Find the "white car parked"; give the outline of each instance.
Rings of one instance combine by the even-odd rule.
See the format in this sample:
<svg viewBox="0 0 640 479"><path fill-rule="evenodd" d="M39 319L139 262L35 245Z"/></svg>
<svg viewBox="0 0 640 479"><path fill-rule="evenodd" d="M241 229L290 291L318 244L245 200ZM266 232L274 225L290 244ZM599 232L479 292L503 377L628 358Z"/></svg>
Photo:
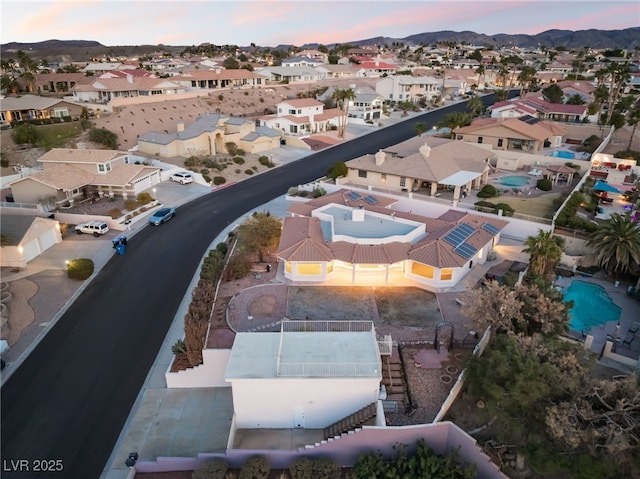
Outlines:
<svg viewBox="0 0 640 479"><path fill-rule="evenodd" d="M192 183L194 180L191 174L187 172L180 172L173 174L170 178L171 181L178 182L183 185L185 184Z"/></svg>
<svg viewBox="0 0 640 479"><path fill-rule="evenodd" d="M99 221L89 221L91 222L82 223L78 224L75 228L76 234L81 234L85 233L88 234L92 234L97 237L108 232L109 228L107 224L103 222Z"/></svg>

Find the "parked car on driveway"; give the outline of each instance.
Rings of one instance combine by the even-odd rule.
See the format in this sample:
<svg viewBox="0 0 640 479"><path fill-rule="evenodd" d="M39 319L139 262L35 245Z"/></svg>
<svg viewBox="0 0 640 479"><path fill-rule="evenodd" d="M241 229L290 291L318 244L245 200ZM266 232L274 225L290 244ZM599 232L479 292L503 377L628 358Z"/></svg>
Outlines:
<svg viewBox="0 0 640 479"><path fill-rule="evenodd" d="M77 234L92 234L97 237L106 233L110 230L106 223L99 221L91 221L76 225L75 230Z"/></svg>
<svg viewBox="0 0 640 479"><path fill-rule="evenodd" d="M186 184L191 183L194 181L193 177L190 173L186 172L177 172L179 173L174 173L170 178L171 181L178 182L183 185Z"/></svg>
<svg viewBox="0 0 640 479"><path fill-rule="evenodd" d="M154 213L149 219L149 223L155 225L159 225L171 219L175 214L175 208L161 208Z"/></svg>

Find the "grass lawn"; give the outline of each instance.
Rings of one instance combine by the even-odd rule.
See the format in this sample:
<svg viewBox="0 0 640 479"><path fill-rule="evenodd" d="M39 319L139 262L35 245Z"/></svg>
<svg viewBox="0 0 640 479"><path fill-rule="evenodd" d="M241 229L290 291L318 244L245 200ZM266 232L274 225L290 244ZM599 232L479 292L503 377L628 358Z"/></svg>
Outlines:
<svg viewBox="0 0 640 479"><path fill-rule="evenodd" d="M549 193L538 197L532 198L526 198L511 196L501 196L497 198L492 198L488 201L495 203L505 203L509 205L514 209L516 213L529 215L544 218L552 218L555 211L553 202L563 194L560 193Z"/></svg>
<svg viewBox="0 0 640 479"><path fill-rule="evenodd" d="M38 138L36 146L48 150L52 148L60 148L65 146L68 142L68 141L81 135L83 131L78 120L73 122L47 125L42 125L37 127Z"/></svg>

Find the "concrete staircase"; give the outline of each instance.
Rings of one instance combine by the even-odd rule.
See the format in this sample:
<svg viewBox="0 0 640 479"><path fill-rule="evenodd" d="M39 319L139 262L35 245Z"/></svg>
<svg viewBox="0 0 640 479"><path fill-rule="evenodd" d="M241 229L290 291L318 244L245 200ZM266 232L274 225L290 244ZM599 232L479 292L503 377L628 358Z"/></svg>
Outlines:
<svg viewBox="0 0 640 479"><path fill-rule="evenodd" d="M324 433L324 437L328 439L336 437L355 429L361 426L371 419L375 417L377 412L377 403L374 402L352 414L325 428Z"/></svg>
<svg viewBox="0 0 640 479"><path fill-rule="evenodd" d="M406 391L404 381L404 376L397 346L394 346L391 355L382 357L382 383L385 387L388 396L383 401L384 410L388 413L401 412L405 412L407 403Z"/></svg>

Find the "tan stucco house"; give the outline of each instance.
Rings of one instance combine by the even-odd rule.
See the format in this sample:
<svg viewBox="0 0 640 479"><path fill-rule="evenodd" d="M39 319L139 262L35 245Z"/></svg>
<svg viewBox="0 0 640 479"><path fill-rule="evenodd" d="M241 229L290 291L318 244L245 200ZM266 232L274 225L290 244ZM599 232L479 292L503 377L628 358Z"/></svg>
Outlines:
<svg viewBox="0 0 640 479"><path fill-rule="evenodd" d="M5 126L14 121L45 120L57 119L57 121L67 118L79 117L82 112L82 107L66 101L56 98L50 98L33 95L23 95L18 97L6 97L0 99L0 126Z"/></svg>
<svg viewBox="0 0 640 479"><path fill-rule="evenodd" d="M71 204L78 200L94 197L132 197L160 182L160 174L161 168L138 164L132 155L126 152L114 150L74 149L54 148L37 159L43 170L12 182L10 186L15 202L36 204L41 203L60 205Z"/></svg>
<svg viewBox="0 0 640 479"><path fill-rule="evenodd" d="M215 114L198 117L195 122L187 126L182 122L177 122L176 133L151 132L141 135L137 143L139 151L147 154L165 158L180 156L187 157L198 154L212 155L226 153L226 143L234 143L248 153L256 153L265 152L280 147L281 134L273 129L262 126L257 128L254 122L247 119L223 116Z"/></svg>
<svg viewBox="0 0 640 479"><path fill-rule="evenodd" d="M437 196L440 189L454 189L454 200L458 200L465 190L478 189L487 182L490 168L488 161L494 157L494 153L487 149L466 143L453 140L431 137L415 137L403 143L389 147L374 154L370 154L345 162L348 169L346 182L362 186L382 188L393 191L420 191L431 196Z"/></svg>
<svg viewBox="0 0 640 479"><path fill-rule="evenodd" d="M545 127L543 123L529 124L517 118L483 118L475 121L469 125L455 129L453 133L457 140L462 140L466 142L489 145L496 150L517 150L532 153L539 153L546 147L551 146L559 130L551 131L550 127Z"/></svg>

